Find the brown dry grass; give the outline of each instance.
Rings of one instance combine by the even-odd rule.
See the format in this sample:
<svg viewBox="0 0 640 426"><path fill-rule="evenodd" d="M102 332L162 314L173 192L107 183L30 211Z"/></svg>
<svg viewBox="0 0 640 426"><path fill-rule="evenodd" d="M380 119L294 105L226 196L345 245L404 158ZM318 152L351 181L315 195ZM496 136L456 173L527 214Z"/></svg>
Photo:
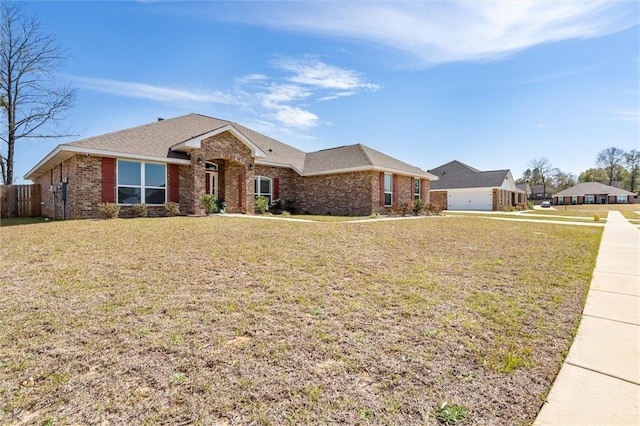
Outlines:
<svg viewBox="0 0 640 426"><path fill-rule="evenodd" d="M220 217L55 222L2 228L0 256L0 424L324 424L433 424L433 408L444 400L467 407L466 424L527 424L533 420L569 347L581 313L602 229L561 225L501 222L477 218L434 217L417 220L352 223L303 223Z"/></svg>

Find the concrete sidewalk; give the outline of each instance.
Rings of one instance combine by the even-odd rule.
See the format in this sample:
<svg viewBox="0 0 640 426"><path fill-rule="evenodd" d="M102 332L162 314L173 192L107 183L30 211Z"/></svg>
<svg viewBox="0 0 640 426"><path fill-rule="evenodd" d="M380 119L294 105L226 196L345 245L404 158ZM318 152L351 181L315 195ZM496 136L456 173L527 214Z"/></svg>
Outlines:
<svg viewBox="0 0 640 426"><path fill-rule="evenodd" d="M533 425L640 425L640 230L628 222L618 211L610 211L604 231L582 320L577 335L544 405Z"/></svg>

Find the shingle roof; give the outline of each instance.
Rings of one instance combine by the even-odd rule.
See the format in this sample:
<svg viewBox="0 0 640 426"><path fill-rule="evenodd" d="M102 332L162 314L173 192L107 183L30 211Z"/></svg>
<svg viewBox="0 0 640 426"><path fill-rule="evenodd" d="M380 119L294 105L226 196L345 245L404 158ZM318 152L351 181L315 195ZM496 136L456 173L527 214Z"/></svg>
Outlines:
<svg viewBox="0 0 640 426"><path fill-rule="evenodd" d="M361 144L351 145L322 150L307 154L304 169L304 173L308 175L329 173L355 169L370 170L375 169L393 171L420 176L426 173L422 170Z"/></svg>
<svg viewBox="0 0 640 426"><path fill-rule="evenodd" d="M439 178L439 180L431 183L431 189L445 189L468 188L498 187L502 186L510 170L482 171L455 160L428 171Z"/></svg>
<svg viewBox="0 0 640 426"><path fill-rule="evenodd" d="M420 169L360 144L309 153L304 152L237 123L193 113L187 115L158 121L143 125L85 139L61 145L29 172L26 177L34 175L40 167L57 161L54 154L62 149L66 152L83 149L98 150L120 156L124 154L162 159L189 159L188 153L176 148L180 145L229 126L243 136L264 153L264 157L257 158L256 163L289 167L303 175L333 173L345 171L384 169L398 173L435 179L435 177Z"/></svg>
<svg viewBox="0 0 640 426"><path fill-rule="evenodd" d="M625 190L597 182L584 182L554 194L553 197L575 196L596 195L608 195L613 196L622 195L633 196L637 194Z"/></svg>

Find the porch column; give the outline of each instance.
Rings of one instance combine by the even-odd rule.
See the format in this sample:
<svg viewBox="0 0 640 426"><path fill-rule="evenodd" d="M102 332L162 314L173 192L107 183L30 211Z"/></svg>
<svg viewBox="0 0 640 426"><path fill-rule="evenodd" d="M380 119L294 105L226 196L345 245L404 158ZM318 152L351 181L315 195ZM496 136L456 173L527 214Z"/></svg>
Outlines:
<svg viewBox="0 0 640 426"><path fill-rule="evenodd" d="M204 215L205 211L200 199L205 193L205 166L204 159L198 149L191 152L190 181L190 189L188 199L188 213L198 215ZM202 161L197 161L199 157Z"/></svg>

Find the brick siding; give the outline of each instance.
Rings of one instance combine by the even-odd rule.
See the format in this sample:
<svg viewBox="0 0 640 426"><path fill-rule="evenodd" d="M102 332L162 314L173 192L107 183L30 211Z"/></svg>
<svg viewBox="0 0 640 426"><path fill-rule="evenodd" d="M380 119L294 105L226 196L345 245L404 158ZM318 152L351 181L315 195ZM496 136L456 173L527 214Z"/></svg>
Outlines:
<svg viewBox="0 0 640 426"><path fill-rule="evenodd" d="M298 213L366 216L375 212L383 213L387 211L380 199L380 171L371 171L302 177L290 168L255 165L249 148L227 131L202 141L201 148L190 152L191 164L177 166L180 211L184 214L204 214L201 198L205 191L205 162L214 162L218 167L218 195L220 200L225 202L229 213L254 213L254 176L264 176L278 180L279 198L284 204L284 208ZM50 191L51 185L59 185L64 178L68 179L67 219L101 218L100 207L102 200L102 157L78 154L33 179L42 189L42 214L49 217L63 218L61 190L55 193ZM394 175L396 192L393 198L396 205L414 200L413 177ZM163 206L147 206L149 216L161 216L165 214ZM429 201L429 181L421 185L423 200ZM131 207L122 205L120 211L120 217L131 217ZM167 174L171 173L171 168L167 166ZM117 190L114 183L114 199ZM169 190L167 186L167 199L169 199ZM199 165L198 158L203 160ZM171 180L168 174L167 183ZM54 211L54 196L56 207Z"/></svg>

